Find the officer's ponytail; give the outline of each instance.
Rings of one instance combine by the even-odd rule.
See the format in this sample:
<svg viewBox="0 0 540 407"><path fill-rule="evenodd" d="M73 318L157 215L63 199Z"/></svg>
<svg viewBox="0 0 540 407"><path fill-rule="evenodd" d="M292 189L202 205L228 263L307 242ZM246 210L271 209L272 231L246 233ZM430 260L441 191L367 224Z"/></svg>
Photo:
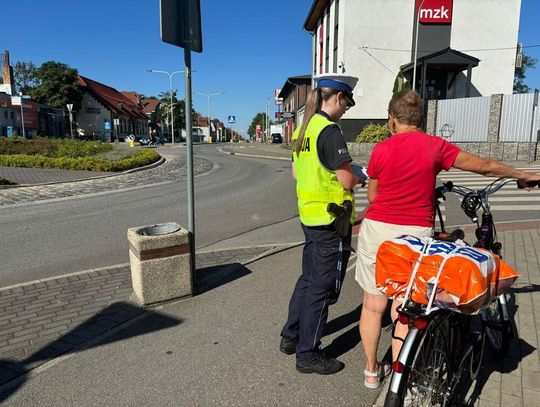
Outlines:
<svg viewBox="0 0 540 407"><path fill-rule="evenodd" d="M316 112L321 109L322 101L329 99L333 95L340 91L332 88L323 87L325 88L316 88L311 91L307 98L305 108L302 124L300 130L299 135L295 143L294 149L298 157L301 150L302 143L305 133L307 127L311 119Z"/></svg>

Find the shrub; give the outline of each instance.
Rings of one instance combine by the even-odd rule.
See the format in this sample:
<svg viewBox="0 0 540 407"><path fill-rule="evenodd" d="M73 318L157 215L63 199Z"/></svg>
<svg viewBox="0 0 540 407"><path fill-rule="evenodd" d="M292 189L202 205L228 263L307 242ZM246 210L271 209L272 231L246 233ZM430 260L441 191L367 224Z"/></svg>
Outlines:
<svg viewBox="0 0 540 407"><path fill-rule="evenodd" d="M355 142L379 142L384 140L389 137L389 132L387 126L371 123L364 127L364 128L360 134L356 138Z"/></svg>
<svg viewBox="0 0 540 407"><path fill-rule="evenodd" d="M108 159L95 154L102 154L107 155L106 151L114 149L113 145L96 142L98 143L89 142L87 146L82 147L77 145L77 143L86 143L77 141L68 140L67 144L66 141L56 142L58 147L53 154L51 149L38 154L33 150L34 154L0 154L0 166L17 167L44 168L96 171L122 171L151 164L159 160L160 156L155 150L143 149L137 149L126 154L120 159ZM57 154L58 150L62 151L63 156L53 156ZM84 156L80 156L84 151L90 155ZM20 149L23 151L30 151L27 147Z"/></svg>

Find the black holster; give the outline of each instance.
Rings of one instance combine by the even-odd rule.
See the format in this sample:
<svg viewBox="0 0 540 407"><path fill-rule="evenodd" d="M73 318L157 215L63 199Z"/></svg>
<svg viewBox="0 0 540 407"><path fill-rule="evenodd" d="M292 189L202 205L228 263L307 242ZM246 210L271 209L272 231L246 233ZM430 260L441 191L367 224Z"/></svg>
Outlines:
<svg viewBox="0 0 540 407"><path fill-rule="evenodd" d="M327 206L327 211L336 217L333 223L335 229L339 236L343 237L347 237L349 233L350 225L350 220L352 212L352 201L348 200L344 200L341 206L334 203L329 203Z"/></svg>

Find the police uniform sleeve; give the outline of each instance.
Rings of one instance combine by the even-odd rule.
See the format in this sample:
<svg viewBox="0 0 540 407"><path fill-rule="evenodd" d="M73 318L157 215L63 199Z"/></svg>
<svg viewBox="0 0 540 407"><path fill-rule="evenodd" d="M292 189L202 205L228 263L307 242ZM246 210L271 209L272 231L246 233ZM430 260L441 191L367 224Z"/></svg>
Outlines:
<svg viewBox="0 0 540 407"><path fill-rule="evenodd" d="M348 151L347 145L339 126L335 125L332 125L325 128L318 137L317 144L319 159L322 165L329 170L334 171L340 168L344 163L353 161Z"/></svg>

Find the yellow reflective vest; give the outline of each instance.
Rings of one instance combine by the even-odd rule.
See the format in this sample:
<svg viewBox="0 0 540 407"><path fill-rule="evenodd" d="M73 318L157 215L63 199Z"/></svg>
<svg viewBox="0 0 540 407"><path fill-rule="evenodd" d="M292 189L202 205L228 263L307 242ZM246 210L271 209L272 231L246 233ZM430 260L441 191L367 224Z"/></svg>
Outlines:
<svg viewBox="0 0 540 407"><path fill-rule="evenodd" d="M330 225L336 217L327 211L328 204L333 202L339 205L346 200L351 200L353 209L351 216L351 225L356 219L354 208L354 194L352 190L345 189L338 180L336 173L325 168L320 162L317 147L317 141L320 134L327 126L335 124L323 115L315 114L311 119L307 126L299 156L296 155L295 148L301 126L297 127L293 134L293 163L296 176L296 188L300 221L307 226L315 226Z"/></svg>

